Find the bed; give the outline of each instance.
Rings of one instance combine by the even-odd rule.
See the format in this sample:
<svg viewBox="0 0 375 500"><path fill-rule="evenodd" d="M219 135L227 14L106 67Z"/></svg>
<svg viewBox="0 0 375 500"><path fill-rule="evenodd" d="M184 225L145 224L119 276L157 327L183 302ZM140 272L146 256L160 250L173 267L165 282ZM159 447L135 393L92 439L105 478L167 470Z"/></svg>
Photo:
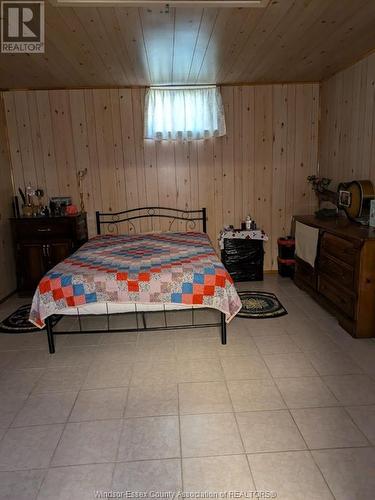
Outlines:
<svg viewBox="0 0 375 500"><path fill-rule="evenodd" d="M40 282L34 295L29 320L40 328L46 326L50 354L55 352L53 324L53 315L75 315L79 318L88 315L136 314L137 328L129 329L125 323L120 330L125 331L220 326L222 343L226 344L226 325L242 307L232 279L218 258L206 233L206 210L185 211L151 207L120 212L113 214L97 212L96 217L98 235L87 242L76 252L49 271ZM168 231L145 233L119 234L113 228L124 222L134 226L134 220L155 217L168 220ZM191 320L188 324L168 326L167 322L158 328L146 324L145 313L152 311L162 311L165 317L166 311L191 310ZM195 309L210 308L220 311L220 323L195 323ZM186 231L171 231L176 220L186 225ZM79 321L79 331L57 333L94 333L82 329ZM101 235L104 224L111 233ZM202 231L195 230L198 221L202 223ZM108 327L94 332L113 331Z"/></svg>

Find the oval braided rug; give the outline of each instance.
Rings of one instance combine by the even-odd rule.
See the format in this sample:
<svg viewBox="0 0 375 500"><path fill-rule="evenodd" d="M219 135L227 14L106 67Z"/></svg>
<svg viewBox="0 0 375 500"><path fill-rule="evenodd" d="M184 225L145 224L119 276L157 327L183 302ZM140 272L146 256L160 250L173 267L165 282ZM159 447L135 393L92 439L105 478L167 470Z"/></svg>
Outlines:
<svg viewBox="0 0 375 500"><path fill-rule="evenodd" d="M236 316L240 317L256 319L269 318L274 318L288 314L287 311L277 298L273 293L257 291L238 291L242 304L242 308Z"/></svg>
<svg viewBox="0 0 375 500"><path fill-rule="evenodd" d="M31 304L27 304L20 307L5 319L0 322L0 332L14 334L23 333L40 332L41 330L34 325L28 320L30 312ZM61 316L54 316L52 321L54 326L61 318Z"/></svg>

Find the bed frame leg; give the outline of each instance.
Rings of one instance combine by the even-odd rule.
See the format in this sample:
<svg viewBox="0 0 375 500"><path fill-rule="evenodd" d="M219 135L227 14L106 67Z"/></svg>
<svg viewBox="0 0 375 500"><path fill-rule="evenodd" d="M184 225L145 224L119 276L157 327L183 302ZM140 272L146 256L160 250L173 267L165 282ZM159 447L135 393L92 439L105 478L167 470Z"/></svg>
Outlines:
<svg viewBox="0 0 375 500"><path fill-rule="evenodd" d="M146 326L145 312L140 313L142 314L142 320L143 328L145 331L147 327Z"/></svg>
<svg viewBox="0 0 375 500"><path fill-rule="evenodd" d="M49 316L46 320L47 337L48 339L49 353L51 354L55 353L54 335L53 333L52 318L50 317Z"/></svg>
<svg viewBox="0 0 375 500"><path fill-rule="evenodd" d="M221 314L221 342L223 345L227 344L227 336L226 327L225 316L222 312Z"/></svg>

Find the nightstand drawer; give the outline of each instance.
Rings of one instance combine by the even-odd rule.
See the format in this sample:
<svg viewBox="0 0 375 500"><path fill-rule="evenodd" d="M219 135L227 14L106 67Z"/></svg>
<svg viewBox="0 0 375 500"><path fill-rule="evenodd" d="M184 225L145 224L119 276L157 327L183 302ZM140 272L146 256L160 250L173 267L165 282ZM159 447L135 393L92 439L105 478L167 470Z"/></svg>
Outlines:
<svg viewBox="0 0 375 500"><path fill-rule="evenodd" d="M15 232L19 235L18 237L23 240L30 239L35 239L57 237L66 237L73 236L75 229L75 221L64 218L59 219L53 218L31 218L29 219L23 218L21 219L14 219L14 224Z"/></svg>

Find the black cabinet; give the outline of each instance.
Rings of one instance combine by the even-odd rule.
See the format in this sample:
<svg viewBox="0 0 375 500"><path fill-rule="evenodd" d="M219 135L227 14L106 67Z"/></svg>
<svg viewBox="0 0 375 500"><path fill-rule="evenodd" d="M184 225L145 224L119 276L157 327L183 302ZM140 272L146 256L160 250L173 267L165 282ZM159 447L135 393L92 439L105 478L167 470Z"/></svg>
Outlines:
<svg viewBox="0 0 375 500"><path fill-rule="evenodd" d="M86 214L79 214L75 216L55 217L40 217L30 218L24 217L11 219L12 229L16 252L17 274L17 290L22 293L32 293L45 273L74 252L87 240L87 231Z"/></svg>
<svg viewBox="0 0 375 500"><path fill-rule="evenodd" d="M224 239L224 247L221 252L221 258L224 265L232 277L234 281L259 281L263 280L263 262L264 258L263 241L261 240L235 238L231 239Z"/></svg>

